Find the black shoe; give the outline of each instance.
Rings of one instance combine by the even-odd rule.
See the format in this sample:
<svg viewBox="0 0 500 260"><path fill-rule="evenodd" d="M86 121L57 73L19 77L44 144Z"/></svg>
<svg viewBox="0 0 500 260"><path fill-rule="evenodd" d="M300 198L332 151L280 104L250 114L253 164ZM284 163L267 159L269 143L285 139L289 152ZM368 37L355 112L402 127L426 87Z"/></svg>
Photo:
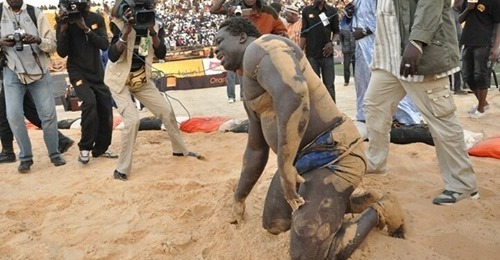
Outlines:
<svg viewBox="0 0 500 260"><path fill-rule="evenodd" d="M187 153L189 154L185 155L182 153L173 153L173 156L180 156L178 157L184 156L189 156L194 157L200 160L203 160L204 158L203 156L194 152L189 152Z"/></svg>
<svg viewBox="0 0 500 260"><path fill-rule="evenodd" d="M125 181L127 180L127 175L119 172L118 170L115 170L113 174L114 178L115 179Z"/></svg>
<svg viewBox="0 0 500 260"><path fill-rule="evenodd" d="M51 158L50 160L54 165L54 166L58 167L56 166L61 166L66 164L66 161L61 157L63 156L57 156L59 157Z"/></svg>
<svg viewBox="0 0 500 260"><path fill-rule="evenodd" d="M69 150L71 146L75 143L75 141L69 138L64 139L59 141L58 149L61 154L64 153Z"/></svg>
<svg viewBox="0 0 500 260"><path fill-rule="evenodd" d="M33 164L33 160L29 160L27 161L21 161L20 165L18 167L18 172L22 173L26 173L30 171L30 168Z"/></svg>
<svg viewBox="0 0 500 260"><path fill-rule="evenodd" d="M14 162L16 161L16 157L15 153L7 151L2 151L0 154L0 163L9 163Z"/></svg>

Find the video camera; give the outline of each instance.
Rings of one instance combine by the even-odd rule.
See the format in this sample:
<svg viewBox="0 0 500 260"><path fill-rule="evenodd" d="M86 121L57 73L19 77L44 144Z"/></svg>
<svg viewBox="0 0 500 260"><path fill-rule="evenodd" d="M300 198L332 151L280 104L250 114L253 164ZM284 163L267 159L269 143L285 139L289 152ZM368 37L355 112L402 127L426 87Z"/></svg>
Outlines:
<svg viewBox="0 0 500 260"><path fill-rule="evenodd" d="M133 28L137 30L146 30L150 27L155 25L156 18L154 10L150 10L150 2L142 0L124 0L120 6L118 10L118 15L124 20L133 24ZM129 7L133 14L132 18L128 19L124 16L125 12Z"/></svg>
<svg viewBox="0 0 500 260"><path fill-rule="evenodd" d="M75 23L81 19L81 11L83 11L87 8L88 2L87 4L87 0L60 0L60 2L59 7L63 10L67 12L68 16L68 22L71 23Z"/></svg>

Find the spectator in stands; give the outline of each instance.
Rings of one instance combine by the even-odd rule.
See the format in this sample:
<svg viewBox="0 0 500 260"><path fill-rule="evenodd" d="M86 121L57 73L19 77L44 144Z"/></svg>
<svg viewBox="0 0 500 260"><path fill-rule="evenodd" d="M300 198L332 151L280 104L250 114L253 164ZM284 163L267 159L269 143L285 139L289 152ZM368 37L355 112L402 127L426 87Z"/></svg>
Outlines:
<svg viewBox="0 0 500 260"><path fill-rule="evenodd" d="M296 44L300 44L300 37L302 25L302 22L300 16L299 8L295 6L291 5L287 5L284 9L284 13L285 17L287 23L285 25L287 29L288 38L295 42Z"/></svg>
<svg viewBox="0 0 500 260"><path fill-rule="evenodd" d="M60 57L67 57L67 69L70 81L78 98L82 101L81 108L81 138L78 144L80 152L77 160L83 164L89 163L91 152L93 157L118 158L117 155L108 150L112 140L113 122L112 99L109 88L103 83L104 71L101 52L107 50L109 43L104 20L102 16L90 11L90 1L86 3L78 3L77 7L81 15L80 19L73 23L68 22L68 12L64 9L60 10L56 28L57 44L57 51Z"/></svg>
<svg viewBox="0 0 500 260"><path fill-rule="evenodd" d="M499 58L500 38L500 1L479 0L478 2L474 3L465 0L462 7L462 12L459 17L459 23L465 22L460 43L464 45L462 61L463 76L465 81L473 92L478 102L469 112L471 118L477 119L483 117L486 111L489 107L489 103L486 99L490 85L490 77L491 69L488 63L495 61ZM496 31L496 39L492 38Z"/></svg>
<svg viewBox="0 0 500 260"><path fill-rule="evenodd" d="M134 27L133 14L131 8L126 8L123 14L118 14L123 0L117 0L112 10L113 19L110 26L113 36L108 52L109 59L106 69L104 81L109 87L118 109L123 119L124 127L122 131L120 155L117 167L113 174L114 179L126 181L131 171L134 145L137 135L140 121L138 112L130 96L131 94L136 98L157 117L161 119L171 137L173 156L191 156L199 159L203 158L199 154L188 151L179 131L174 113L170 105L151 81L151 66L154 56L159 59L165 58L166 48L164 41L165 30L158 28L158 23L148 28ZM155 8L149 6L151 10ZM150 39L149 41L143 39Z"/></svg>
<svg viewBox="0 0 500 260"><path fill-rule="evenodd" d="M19 158L20 162L17 170L21 173L28 173L34 163L31 143L25 123L23 102L27 91L31 94L42 123L43 135L50 160L55 166L63 166L66 162L58 149L58 141L57 118L51 76L48 70L49 59L47 54L55 50L56 46L55 36L43 12L38 8L26 5L22 0L8 0L1 3L3 7L0 46L7 55L7 64L3 70L3 81L6 104L7 117L12 131L20 148ZM16 41L12 36L16 31L21 29L25 32L23 39L24 48L30 48L32 51L17 51L18 46L14 47ZM32 17L33 12L36 18Z"/></svg>
<svg viewBox="0 0 500 260"><path fill-rule="evenodd" d="M332 99L336 100L334 81L335 79L335 71L333 55L334 53L333 48L338 40L340 31L339 26L339 18L337 9L329 5L323 0L314 0L312 5L305 7L302 12L302 32L300 42L300 47L304 49L307 57L316 74L321 77Z"/></svg>

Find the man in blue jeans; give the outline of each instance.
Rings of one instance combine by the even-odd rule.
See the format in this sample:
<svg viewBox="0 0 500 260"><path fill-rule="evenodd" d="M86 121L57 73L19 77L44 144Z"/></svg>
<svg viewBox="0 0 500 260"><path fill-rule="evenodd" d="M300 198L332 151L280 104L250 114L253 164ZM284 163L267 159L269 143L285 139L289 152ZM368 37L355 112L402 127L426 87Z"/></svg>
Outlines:
<svg viewBox="0 0 500 260"><path fill-rule="evenodd" d="M31 144L24 120L23 102L26 92L30 92L32 96L42 123L43 135L50 160L55 166L60 166L66 163L58 149L58 141L57 118L51 76L48 70L49 60L47 53L54 51L56 47L55 37L46 18L39 8L35 8L35 14L37 18L37 24L34 24L27 10L27 5L21 0L8 0L3 2L3 8L2 25L0 31L0 46L7 55L7 64L3 70L7 116L10 126L20 148L19 158L20 162L18 169L20 173L28 173L33 163L33 156Z"/></svg>
<svg viewBox="0 0 500 260"><path fill-rule="evenodd" d="M6 110L6 105L5 96L3 90L0 90L0 137L1 145L0 160L0 164L5 163L10 163L16 161L16 156L14 152L13 142L14 138L11 128L7 119ZM37 112L36 107L31 96L28 91L25 96L23 101L24 115L28 121L39 128L42 128L41 121L39 117ZM65 153L74 143L74 141L60 132L59 130L58 133L59 141L58 145L58 149L61 153ZM0 87L0 89L4 87Z"/></svg>
<svg viewBox="0 0 500 260"><path fill-rule="evenodd" d="M340 31L339 26L338 12L336 8L326 4L324 0L314 0L313 4L304 8L302 12L302 31L299 45L301 49L305 50L306 56L314 71L319 76L321 76L322 80L333 100L336 102L334 81L335 77L335 72L333 56L333 46L338 40Z"/></svg>

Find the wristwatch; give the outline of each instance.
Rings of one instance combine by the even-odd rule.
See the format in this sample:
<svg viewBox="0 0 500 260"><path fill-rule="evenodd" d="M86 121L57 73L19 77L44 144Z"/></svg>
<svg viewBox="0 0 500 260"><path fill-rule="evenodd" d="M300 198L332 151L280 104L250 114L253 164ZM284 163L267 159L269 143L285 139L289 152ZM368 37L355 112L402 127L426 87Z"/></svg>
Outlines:
<svg viewBox="0 0 500 260"><path fill-rule="evenodd" d="M368 35L368 32L366 28L364 28L363 27L362 32L365 36Z"/></svg>

